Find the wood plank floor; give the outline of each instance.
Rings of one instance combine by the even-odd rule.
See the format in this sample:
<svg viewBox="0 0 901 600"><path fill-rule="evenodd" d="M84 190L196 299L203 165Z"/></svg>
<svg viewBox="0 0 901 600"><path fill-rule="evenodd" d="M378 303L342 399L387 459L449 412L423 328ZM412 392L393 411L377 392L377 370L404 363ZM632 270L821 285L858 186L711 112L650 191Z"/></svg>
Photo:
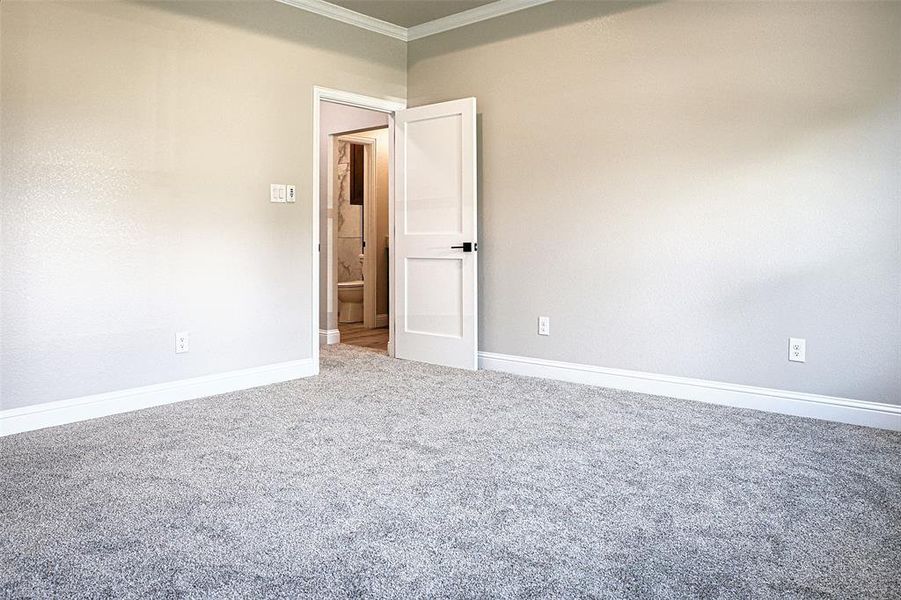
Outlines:
<svg viewBox="0 0 901 600"><path fill-rule="evenodd" d="M345 324L339 323L338 327L341 337L341 343L379 350L387 352L388 340L388 327L381 328L369 329L364 327L362 323L357 323Z"/></svg>

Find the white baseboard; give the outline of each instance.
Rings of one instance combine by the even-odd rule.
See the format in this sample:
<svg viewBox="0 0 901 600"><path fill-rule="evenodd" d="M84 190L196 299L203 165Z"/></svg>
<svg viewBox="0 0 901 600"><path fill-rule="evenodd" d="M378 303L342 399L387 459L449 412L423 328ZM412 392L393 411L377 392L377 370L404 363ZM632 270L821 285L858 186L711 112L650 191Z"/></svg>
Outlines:
<svg viewBox="0 0 901 600"><path fill-rule="evenodd" d="M318 373L318 365L309 357L304 359L164 383L145 386L0 411L0 436L8 435L151 407L261 386L310 376Z"/></svg>
<svg viewBox="0 0 901 600"><path fill-rule="evenodd" d="M901 406L805 393L624 370L485 352L479 352L480 368L650 394L764 411L901 431Z"/></svg>
<svg viewBox="0 0 901 600"><path fill-rule="evenodd" d="M387 327L389 323L389 314L376 314L375 325L377 327Z"/></svg>
<svg viewBox="0 0 901 600"><path fill-rule="evenodd" d="M340 343L341 336L340 335L340 331L337 329L319 329L319 341L320 345L328 345Z"/></svg>

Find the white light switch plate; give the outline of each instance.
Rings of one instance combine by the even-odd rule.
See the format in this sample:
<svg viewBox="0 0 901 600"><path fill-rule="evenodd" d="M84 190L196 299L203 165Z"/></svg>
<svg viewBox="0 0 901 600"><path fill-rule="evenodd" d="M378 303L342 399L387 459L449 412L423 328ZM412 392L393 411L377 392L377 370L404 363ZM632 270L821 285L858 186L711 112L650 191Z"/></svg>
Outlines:
<svg viewBox="0 0 901 600"><path fill-rule="evenodd" d="M276 203L285 203L287 193L286 188L287 186L283 184L270 184L270 201Z"/></svg>

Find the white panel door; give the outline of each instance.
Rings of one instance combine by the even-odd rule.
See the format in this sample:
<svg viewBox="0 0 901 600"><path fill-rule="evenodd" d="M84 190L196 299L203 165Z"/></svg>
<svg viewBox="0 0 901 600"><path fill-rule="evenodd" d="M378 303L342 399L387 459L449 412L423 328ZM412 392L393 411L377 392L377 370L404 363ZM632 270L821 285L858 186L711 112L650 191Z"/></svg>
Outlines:
<svg viewBox="0 0 901 600"><path fill-rule="evenodd" d="M477 344L476 99L468 98L398 111L395 119L394 302L394 357L469 369L477 369Z"/></svg>

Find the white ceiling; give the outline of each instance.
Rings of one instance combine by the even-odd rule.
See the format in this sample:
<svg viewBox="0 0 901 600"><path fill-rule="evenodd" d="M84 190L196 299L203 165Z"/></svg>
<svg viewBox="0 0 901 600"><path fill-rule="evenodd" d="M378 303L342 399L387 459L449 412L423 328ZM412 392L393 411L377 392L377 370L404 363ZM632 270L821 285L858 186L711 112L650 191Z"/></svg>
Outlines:
<svg viewBox="0 0 901 600"><path fill-rule="evenodd" d="M327 0L333 4L406 28L415 26L493 2L495 0Z"/></svg>

